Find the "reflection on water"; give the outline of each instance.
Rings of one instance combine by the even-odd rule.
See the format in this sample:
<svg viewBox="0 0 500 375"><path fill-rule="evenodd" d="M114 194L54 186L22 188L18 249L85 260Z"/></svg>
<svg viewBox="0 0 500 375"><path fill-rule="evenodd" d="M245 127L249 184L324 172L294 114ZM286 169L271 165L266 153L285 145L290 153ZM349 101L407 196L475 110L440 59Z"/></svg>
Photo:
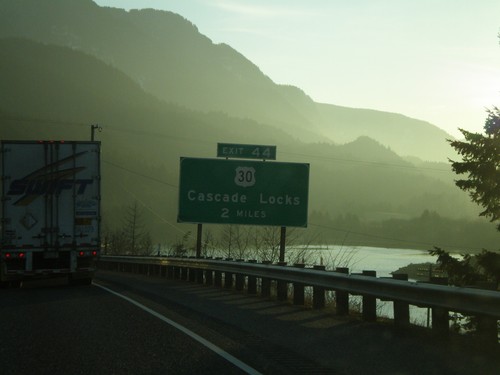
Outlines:
<svg viewBox="0 0 500 375"><path fill-rule="evenodd" d="M378 277L390 277L392 272L400 268L410 264L425 263L435 263L437 257L429 255L428 251L409 249L396 249L368 247L335 246L321 247L309 247L309 253L311 254L310 261L317 264L322 262L330 269L337 267L349 267L351 273L359 273L365 270L375 270Z"/></svg>
<svg viewBox="0 0 500 375"><path fill-rule="evenodd" d="M378 248L372 247L329 246L327 247L313 247L309 249L311 256L311 261L318 264L322 263L330 269L337 267L348 267L351 273L360 273L364 270L375 270L378 277L392 277L391 273L401 268L410 264L429 263L435 263L437 258L422 250L408 249ZM410 306L410 320L415 324L426 326L428 323L428 309L414 306ZM378 310L377 315L393 318L393 302L378 302ZM351 296L351 302L356 305L360 305L361 296Z"/></svg>

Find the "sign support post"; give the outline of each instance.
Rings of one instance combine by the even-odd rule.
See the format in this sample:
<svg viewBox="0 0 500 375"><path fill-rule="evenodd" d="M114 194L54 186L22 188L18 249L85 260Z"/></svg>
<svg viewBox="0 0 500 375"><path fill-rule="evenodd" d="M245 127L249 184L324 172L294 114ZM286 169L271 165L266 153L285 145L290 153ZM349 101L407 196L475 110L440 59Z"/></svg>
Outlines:
<svg viewBox="0 0 500 375"><path fill-rule="evenodd" d="M279 262L285 262L285 253L286 235L286 227L284 226L281 227L280 243L280 247Z"/></svg>
<svg viewBox="0 0 500 375"><path fill-rule="evenodd" d="M196 254L196 258L201 258L202 237L202 224L200 223L198 223L197 228L197 237Z"/></svg>

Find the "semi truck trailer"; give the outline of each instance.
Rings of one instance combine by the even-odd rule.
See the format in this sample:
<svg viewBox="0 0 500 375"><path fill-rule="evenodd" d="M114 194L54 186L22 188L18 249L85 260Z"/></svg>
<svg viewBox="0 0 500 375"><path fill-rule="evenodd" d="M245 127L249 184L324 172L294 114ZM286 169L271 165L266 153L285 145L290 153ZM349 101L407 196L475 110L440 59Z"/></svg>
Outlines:
<svg viewBox="0 0 500 375"><path fill-rule="evenodd" d="M1 171L1 201L2 206L0 250L0 282L3 286L10 285L16 286L28 279L56 277L67 277L70 284L90 284L96 269L96 263L100 254L100 142L88 141L0 141Z"/></svg>

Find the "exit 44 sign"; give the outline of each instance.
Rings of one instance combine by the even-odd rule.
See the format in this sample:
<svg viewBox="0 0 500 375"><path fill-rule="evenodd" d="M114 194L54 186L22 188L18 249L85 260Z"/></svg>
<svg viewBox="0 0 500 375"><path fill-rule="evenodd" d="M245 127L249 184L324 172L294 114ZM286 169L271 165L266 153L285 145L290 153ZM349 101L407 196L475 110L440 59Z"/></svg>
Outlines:
<svg viewBox="0 0 500 375"><path fill-rule="evenodd" d="M232 224L260 225L298 227L307 227L307 220L309 181L309 164L273 162L264 162L245 160L232 160L189 158L180 158L180 169L178 222Z"/></svg>
<svg viewBox="0 0 500 375"><path fill-rule="evenodd" d="M217 157L235 158L258 159L272 160L276 160L276 146L255 145L243 144L217 143Z"/></svg>

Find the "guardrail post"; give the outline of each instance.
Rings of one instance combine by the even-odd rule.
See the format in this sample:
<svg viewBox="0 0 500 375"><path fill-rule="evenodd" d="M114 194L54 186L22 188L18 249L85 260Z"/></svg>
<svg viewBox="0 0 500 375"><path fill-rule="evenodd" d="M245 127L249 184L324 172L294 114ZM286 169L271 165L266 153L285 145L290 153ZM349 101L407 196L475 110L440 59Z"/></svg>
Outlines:
<svg viewBox="0 0 500 375"><path fill-rule="evenodd" d="M190 267L188 270L189 281L192 282L193 282L197 279L196 278L197 269L193 268Z"/></svg>
<svg viewBox="0 0 500 375"><path fill-rule="evenodd" d="M295 282L294 284L293 282L293 304L296 305L304 305L305 301L304 294L304 288L305 288L304 284ZM295 262L294 267L299 268L305 268L305 264L301 263L296 263Z"/></svg>
<svg viewBox="0 0 500 375"><path fill-rule="evenodd" d="M208 285L213 285L213 270L206 270L205 273L205 284Z"/></svg>
<svg viewBox="0 0 500 375"><path fill-rule="evenodd" d="M222 287L222 273L223 272L215 270L217 271L214 271L214 285L217 287Z"/></svg>
<svg viewBox="0 0 500 375"><path fill-rule="evenodd" d="M188 277L190 282L192 282L196 281L196 277L197 269L190 267L188 269ZM193 256L188 257L191 259L192 259L196 258Z"/></svg>
<svg viewBox="0 0 500 375"><path fill-rule="evenodd" d="M283 280L277 280L277 299L280 301L286 301L288 297L288 285L287 281ZM279 263L278 261L278 266L283 266L284 268L287 264L287 262L281 261Z"/></svg>
<svg viewBox="0 0 500 375"><path fill-rule="evenodd" d="M187 281L188 277L188 268L186 267L181 267L180 272L181 280L186 281Z"/></svg>
<svg viewBox="0 0 500 375"><path fill-rule="evenodd" d="M437 336L446 337L449 335L449 312L447 309L439 307L432 307L432 330ZM448 278L444 277L431 277L429 281L433 284L444 285L448 285Z"/></svg>
<svg viewBox="0 0 500 375"><path fill-rule="evenodd" d="M205 272L205 284L208 285L213 285L213 270L209 269L206 269ZM212 259L212 257L207 257L207 259Z"/></svg>
<svg viewBox="0 0 500 375"><path fill-rule="evenodd" d="M377 318L376 313L376 297L371 296L367 295L362 295L362 314L363 320L371 322L375 322ZM363 270L361 275L372 277L376 277L376 271L370 270Z"/></svg>
<svg viewBox="0 0 500 375"><path fill-rule="evenodd" d="M350 314L349 313L349 293L344 291L336 291L336 315L341 316ZM349 274L349 268L345 267L337 267L334 271L340 273Z"/></svg>
<svg viewBox="0 0 500 375"><path fill-rule="evenodd" d="M202 284L204 283L204 270L202 269L196 269L196 277L197 283Z"/></svg>
<svg viewBox="0 0 500 375"><path fill-rule="evenodd" d="M175 266L173 268L173 275L174 279L178 280L179 279L181 278L181 267Z"/></svg>
<svg viewBox="0 0 500 375"><path fill-rule="evenodd" d="M499 344L499 335L497 322L497 318L481 315L476 316L477 320L476 333L478 344L485 348L486 350L493 349L493 350L497 348ZM497 287L496 283L486 282L477 282L470 288L478 289L491 290L495 291Z"/></svg>
<svg viewBox="0 0 500 375"><path fill-rule="evenodd" d="M169 279L173 279L174 277L174 272L175 274L174 269L176 267L170 266L172 265L168 265L166 266L167 272L167 278Z"/></svg>
<svg viewBox="0 0 500 375"><path fill-rule="evenodd" d="M394 322L397 327L404 327L409 325L409 317L410 319L409 310L409 304L406 302L394 300L393 303L394 318ZM401 280L408 281L408 274L404 274L393 274L392 277L397 280Z"/></svg>
<svg viewBox="0 0 500 375"><path fill-rule="evenodd" d="M261 295L264 297L270 297L271 293L271 279L267 278L262 278L261 281ZM266 264L269 265L273 262L269 261L263 261L262 264Z"/></svg>
<svg viewBox="0 0 500 375"><path fill-rule="evenodd" d="M316 309L321 309L325 307L325 288L323 287L317 286L313 286L313 308ZM315 270L324 270L327 268L323 265L314 265L313 268Z"/></svg>
<svg viewBox="0 0 500 375"><path fill-rule="evenodd" d="M215 270L214 273L214 285L217 287L222 287L222 272L217 270ZM222 258L221 257L217 257L214 259L218 260L222 260Z"/></svg>
<svg viewBox="0 0 500 375"><path fill-rule="evenodd" d="M476 333L478 337L479 344L486 349L492 348L493 349L498 347L498 332L497 319L491 317L481 316L477 316L477 329Z"/></svg>
<svg viewBox="0 0 500 375"><path fill-rule="evenodd" d="M238 273L236 273L235 276L235 289L238 291L242 291L244 288L245 275ZM240 262L244 261L244 259L238 259L235 261Z"/></svg>
<svg viewBox="0 0 500 375"><path fill-rule="evenodd" d="M248 294L256 294L257 292L257 278L254 276L250 276L249 274L248 279L248 283L247 290ZM255 263L258 261L254 260L248 260L249 263Z"/></svg>
<svg viewBox="0 0 500 375"><path fill-rule="evenodd" d="M224 287L227 288L232 288L233 284L233 273L228 271L225 271L224 274ZM231 261L234 259L230 258L226 258L226 261Z"/></svg>

